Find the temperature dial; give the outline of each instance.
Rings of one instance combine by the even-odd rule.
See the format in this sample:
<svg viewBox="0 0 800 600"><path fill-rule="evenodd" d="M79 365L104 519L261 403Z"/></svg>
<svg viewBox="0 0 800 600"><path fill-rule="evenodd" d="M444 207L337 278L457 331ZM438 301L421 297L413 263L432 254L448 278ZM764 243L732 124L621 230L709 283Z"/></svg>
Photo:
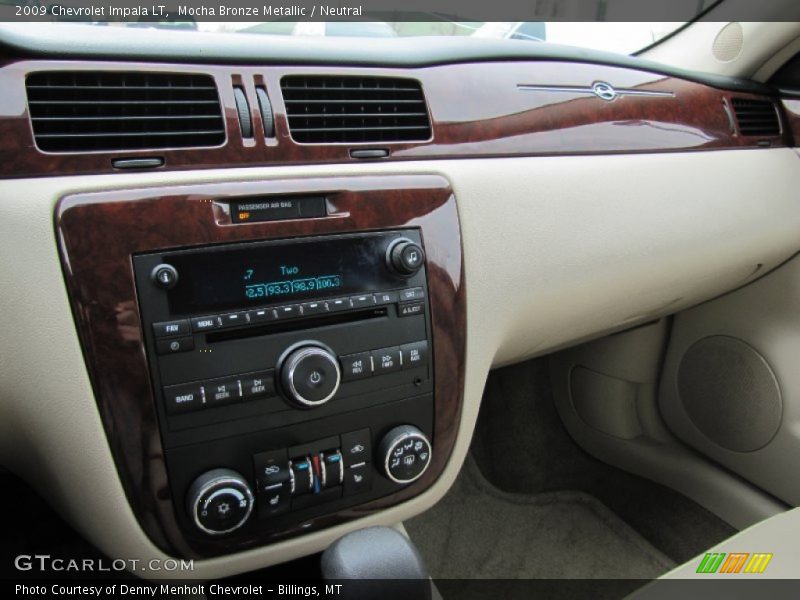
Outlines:
<svg viewBox="0 0 800 600"><path fill-rule="evenodd" d="M247 520L252 512L254 501L252 490L244 477L231 469L220 468L209 471L197 478L190 487L187 497L187 508L190 516L198 529L209 535L221 535L230 533L240 528Z"/></svg>
<svg viewBox="0 0 800 600"><path fill-rule="evenodd" d="M427 437L416 427L409 425L401 425L388 432L381 442L379 448L379 459L383 467L384 474L392 481L402 484L408 484L420 478L429 466L431 459L431 445Z"/></svg>

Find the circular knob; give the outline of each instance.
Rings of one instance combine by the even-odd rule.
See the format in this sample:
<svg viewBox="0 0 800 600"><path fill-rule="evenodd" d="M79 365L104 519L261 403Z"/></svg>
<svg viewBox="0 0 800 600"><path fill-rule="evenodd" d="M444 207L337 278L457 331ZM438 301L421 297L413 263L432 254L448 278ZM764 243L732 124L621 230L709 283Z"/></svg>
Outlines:
<svg viewBox="0 0 800 600"><path fill-rule="evenodd" d="M421 246L406 238L403 238L393 241L387 250L387 266L394 272L402 276L410 276L418 272L423 266L425 259L425 253Z"/></svg>
<svg viewBox="0 0 800 600"><path fill-rule="evenodd" d="M198 477L191 485L187 497L187 506L189 514L197 528L209 535L221 535L230 533L240 528L248 519L253 509L254 497L249 485L243 476L233 470L221 468L209 471Z"/></svg>
<svg viewBox="0 0 800 600"><path fill-rule="evenodd" d="M409 425L402 425L394 428L385 435L379 446L379 460L383 466L384 474L391 480L397 483L404 484L410 483L419 479L429 466L431 458L431 445L427 437L416 427Z"/></svg>
<svg viewBox="0 0 800 600"><path fill-rule="evenodd" d="M332 352L322 347L309 345L300 347L290 352L283 361L280 370L283 392L290 401L301 408L311 408L323 405L331 399L338 390L341 378L341 372L337 358Z"/></svg>
<svg viewBox="0 0 800 600"><path fill-rule="evenodd" d="M177 284L179 278L178 273L174 266L167 264L160 264L155 267L151 273L151 280L159 287L166 290L171 289Z"/></svg>

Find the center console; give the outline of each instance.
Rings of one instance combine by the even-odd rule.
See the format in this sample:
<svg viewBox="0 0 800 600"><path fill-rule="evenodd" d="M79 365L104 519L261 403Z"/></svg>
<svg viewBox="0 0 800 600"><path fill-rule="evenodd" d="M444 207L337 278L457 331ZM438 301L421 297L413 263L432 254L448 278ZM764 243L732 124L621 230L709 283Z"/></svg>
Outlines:
<svg viewBox="0 0 800 600"><path fill-rule="evenodd" d="M158 546L176 556L214 556L341 523L390 507L426 490L442 471L454 444L463 386L464 297L460 239L455 200L446 181L438 176L418 176L217 184L73 195L59 202L57 220L63 261L76 319L104 424L126 493L142 527Z"/></svg>

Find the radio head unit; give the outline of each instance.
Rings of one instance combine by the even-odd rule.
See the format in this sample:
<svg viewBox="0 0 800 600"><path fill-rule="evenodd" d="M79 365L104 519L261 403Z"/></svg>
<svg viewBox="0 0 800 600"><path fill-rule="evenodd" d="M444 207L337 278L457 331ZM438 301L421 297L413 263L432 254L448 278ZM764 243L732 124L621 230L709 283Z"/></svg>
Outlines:
<svg viewBox="0 0 800 600"><path fill-rule="evenodd" d="M177 519L188 537L200 539L287 531L310 518L389 495L421 477L432 460L434 411L432 349L425 253L419 229L405 229L207 246L136 255L133 260L145 338L168 473Z"/></svg>

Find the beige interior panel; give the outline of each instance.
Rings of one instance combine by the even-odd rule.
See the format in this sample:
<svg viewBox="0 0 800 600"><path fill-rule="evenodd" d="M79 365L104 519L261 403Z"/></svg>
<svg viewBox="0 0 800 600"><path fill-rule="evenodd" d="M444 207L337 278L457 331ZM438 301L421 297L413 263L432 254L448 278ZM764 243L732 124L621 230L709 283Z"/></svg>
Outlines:
<svg viewBox="0 0 800 600"><path fill-rule="evenodd" d="M126 501L102 427L75 332L56 249L52 210L58 198L69 192L208 181L389 173L439 173L450 179L457 196L463 234L467 285L467 350L466 385L461 426L452 460L441 479L423 495L378 515L332 529L226 557L195 562L193 577L210 578L250 570L320 550L347 531L369 525L398 523L432 506L451 486L467 452L489 367L536 355L695 304L745 283L761 264L763 273L798 251L800 159L790 148L617 156L498 159L250 169L33 179L0 182L0 323L5 341L0 361L0 463L29 479L68 520L110 557L148 559L162 556L140 529Z"/></svg>
<svg viewBox="0 0 800 600"><path fill-rule="evenodd" d="M777 16L772 22L741 22L742 42L740 51L733 60L721 60L713 53L714 43L718 35L729 22L722 13L712 21L696 22L641 55L651 60L692 70L746 78L753 78L758 81L766 81L782 63L776 64L772 57L777 56L791 58L790 50L796 47L796 40L800 35L800 24L786 16ZM732 6L727 14L736 15L736 7ZM740 3L751 4L751 0L733 0ZM731 0L726 0L719 8L724 8ZM747 7L738 14L749 12ZM713 11L709 18L713 18Z"/></svg>
<svg viewBox="0 0 800 600"><path fill-rule="evenodd" d="M800 506L800 478L794 476L800 456L800 369L797 364L800 350L800 258L793 259L753 284L678 315L675 320L661 386L660 407L667 424L684 441L734 472L755 483L792 506ZM692 400L691 386L704 387L706 382L697 381L680 391L678 380L679 365L689 349L700 340L717 339L717 335L730 342L734 353L722 368L725 372L707 375L723 378L705 396ZM737 447L738 440L744 439L770 415L772 408L765 397L758 397L759 388L752 373L747 375L748 365L737 357L745 348L763 357L763 372L771 372L779 391L778 423L756 448L743 450ZM707 437L702 421L697 427L690 415L697 407L686 406L688 401L703 402L722 419L722 412L748 415L726 436L716 439ZM733 379L738 387L727 387L724 381Z"/></svg>

